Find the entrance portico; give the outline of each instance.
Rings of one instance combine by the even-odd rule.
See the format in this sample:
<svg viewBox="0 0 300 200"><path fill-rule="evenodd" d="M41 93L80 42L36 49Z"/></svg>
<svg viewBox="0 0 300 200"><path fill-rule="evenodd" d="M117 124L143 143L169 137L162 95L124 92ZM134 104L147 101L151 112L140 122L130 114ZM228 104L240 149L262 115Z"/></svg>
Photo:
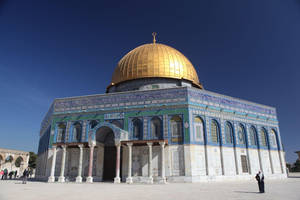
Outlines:
<svg viewBox="0 0 300 200"><path fill-rule="evenodd" d="M62 148L62 155L60 159L60 172L58 182L65 182L66 180L65 176L68 176L68 172L65 174L65 169L68 162L67 158L69 153L68 150L76 148L79 150L78 157L78 166L76 166L77 171L76 182L81 183L83 178L82 174L85 168L83 166L83 160L89 160L88 161L88 166L86 166L87 172L86 182L92 183L95 177L97 181L114 181L116 184L121 182L120 174L121 174L120 167L121 169L121 145L120 141L124 139L128 140L128 134L123 130L110 123L102 122L104 123L100 123L90 131L89 136L89 142L73 143L54 143L52 146L53 155L52 158L51 171L47 182L55 182L55 169L57 162L57 152L58 148ZM85 156L86 158L84 159L84 149L89 152ZM71 177L68 177L68 180L71 180Z"/></svg>

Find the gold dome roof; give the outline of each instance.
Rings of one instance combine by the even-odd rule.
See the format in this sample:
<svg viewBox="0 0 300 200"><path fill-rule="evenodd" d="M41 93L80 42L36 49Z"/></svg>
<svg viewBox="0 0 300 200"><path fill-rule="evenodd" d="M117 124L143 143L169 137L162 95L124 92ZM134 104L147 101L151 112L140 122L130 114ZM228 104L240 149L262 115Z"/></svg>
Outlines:
<svg viewBox="0 0 300 200"><path fill-rule="evenodd" d="M164 78L183 79L191 81L194 85L200 88L203 88L199 81L197 73L195 69L189 60L181 53L175 49L166 45L158 43L154 43L142 45L132 50L123 57L119 62L113 74L112 78L112 82L109 87L117 84L121 82L131 80L143 78Z"/></svg>

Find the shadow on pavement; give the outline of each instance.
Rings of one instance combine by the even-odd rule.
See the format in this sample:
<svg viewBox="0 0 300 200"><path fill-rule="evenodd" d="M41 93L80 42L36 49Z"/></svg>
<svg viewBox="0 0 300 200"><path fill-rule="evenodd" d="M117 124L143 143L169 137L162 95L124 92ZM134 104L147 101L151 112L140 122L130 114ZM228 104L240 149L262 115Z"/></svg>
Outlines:
<svg viewBox="0 0 300 200"><path fill-rule="evenodd" d="M260 192L256 192L246 191L235 191L233 192L240 193L249 193L258 194L262 194Z"/></svg>

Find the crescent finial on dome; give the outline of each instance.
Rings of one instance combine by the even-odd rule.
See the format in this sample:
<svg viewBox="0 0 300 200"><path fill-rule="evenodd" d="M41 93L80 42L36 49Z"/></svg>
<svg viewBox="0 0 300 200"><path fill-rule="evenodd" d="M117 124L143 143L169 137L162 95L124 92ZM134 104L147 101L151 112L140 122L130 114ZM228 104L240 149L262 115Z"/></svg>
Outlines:
<svg viewBox="0 0 300 200"><path fill-rule="evenodd" d="M156 42L156 37L157 33L155 32L152 33L153 39L153 44L157 43Z"/></svg>

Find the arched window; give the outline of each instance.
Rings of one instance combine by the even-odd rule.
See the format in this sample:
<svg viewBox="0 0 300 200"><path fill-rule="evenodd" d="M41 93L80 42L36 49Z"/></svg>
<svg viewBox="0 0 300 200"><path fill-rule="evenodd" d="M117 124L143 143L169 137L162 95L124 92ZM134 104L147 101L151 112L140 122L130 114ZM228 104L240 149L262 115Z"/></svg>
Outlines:
<svg viewBox="0 0 300 200"><path fill-rule="evenodd" d="M4 160L3 156L0 154L0 168L1 170L1 166Z"/></svg>
<svg viewBox="0 0 300 200"><path fill-rule="evenodd" d="M233 144L233 128L230 122L226 122L225 129L225 136L226 144Z"/></svg>
<svg viewBox="0 0 300 200"><path fill-rule="evenodd" d="M215 143L218 143L219 141L219 137L220 133L218 123L214 120L212 120L211 123L211 141Z"/></svg>
<svg viewBox="0 0 300 200"><path fill-rule="evenodd" d="M6 157L5 162L8 163L6 162L12 163L13 159L14 158L10 155Z"/></svg>
<svg viewBox="0 0 300 200"><path fill-rule="evenodd" d="M80 142L81 140L82 127L80 123L79 122L75 122L73 125L73 141L76 142Z"/></svg>
<svg viewBox="0 0 300 200"><path fill-rule="evenodd" d="M67 126L63 123L60 123L58 126L57 141L58 142L65 142L66 127Z"/></svg>
<svg viewBox="0 0 300 200"><path fill-rule="evenodd" d="M274 147L278 146L277 145L276 138L276 133L274 129L271 129L270 136L270 145Z"/></svg>
<svg viewBox="0 0 300 200"><path fill-rule="evenodd" d="M112 120L114 121L110 122L119 128L122 128L122 125L120 121L118 120Z"/></svg>
<svg viewBox="0 0 300 200"><path fill-rule="evenodd" d="M143 125L141 120L137 118L136 118L132 120L133 134L133 138L138 139L142 139L143 133Z"/></svg>
<svg viewBox="0 0 300 200"><path fill-rule="evenodd" d="M16 160L15 162L15 166L18 167L20 167L23 163L23 159L20 155Z"/></svg>
<svg viewBox="0 0 300 200"><path fill-rule="evenodd" d="M204 139L204 124L203 120L199 117L195 117L194 119L194 123L195 137L197 141L203 141Z"/></svg>
<svg viewBox="0 0 300 200"><path fill-rule="evenodd" d="M170 121L171 129L172 138L173 137L181 137L182 135L182 121L181 117L180 117L177 115L176 115L172 117Z"/></svg>
<svg viewBox="0 0 300 200"><path fill-rule="evenodd" d="M257 135L256 137L257 133L255 127L252 126L249 130L250 138L250 145L257 146Z"/></svg>
<svg viewBox="0 0 300 200"><path fill-rule="evenodd" d="M158 117L153 117L151 120L151 129L152 137L157 139L161 138L161 134L162 124L161 119Z"/></svg>
<svg viewBox="0 0 300 200"><path fill-rule="evenodd" d="M245 129L243 125L241 123L238 128L238 140L239 144L245 145L246 144Z"/></svg>
<svg viewBox="0 0 300 200"><path fill-rule="evenodd" d="M90 123L90 128L92 129L96 127L98 125L98 121L94 120L90 121L89 125Z"/></svg>
<svg viewBox="0 0 300 200"><path fill-rule="evenodd" d="M266 135L267 137L266 132L266 131L263 127L260 132L261 144L264 148L265 147L267 146L267 140Z"/></svg>

